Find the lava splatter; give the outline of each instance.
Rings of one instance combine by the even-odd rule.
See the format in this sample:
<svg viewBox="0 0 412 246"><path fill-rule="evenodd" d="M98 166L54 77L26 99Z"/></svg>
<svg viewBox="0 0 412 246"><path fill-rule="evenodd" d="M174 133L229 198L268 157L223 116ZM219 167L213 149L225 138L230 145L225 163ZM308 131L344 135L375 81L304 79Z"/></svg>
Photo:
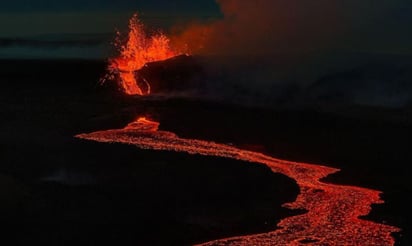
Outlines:
<svg viewBox="0 0 412 246"><path fill-rule="evenodd" d="M127 42L123 45L120 39L120 33L118 33L118 38L115 44L120 49L120 55L116 58L111 59L109 62L107 79L117 77L119 83L126 94L133 95L145 95L150 94L151 91L149 82L143 79L139 83L136 77L136 72L148 63L152 62L165 60L181 54L179 52L171 48L169 38L164 34L159 32L153 35L147 35L144 25L140 22L137 13L129 20L129 32Z"/></svg>

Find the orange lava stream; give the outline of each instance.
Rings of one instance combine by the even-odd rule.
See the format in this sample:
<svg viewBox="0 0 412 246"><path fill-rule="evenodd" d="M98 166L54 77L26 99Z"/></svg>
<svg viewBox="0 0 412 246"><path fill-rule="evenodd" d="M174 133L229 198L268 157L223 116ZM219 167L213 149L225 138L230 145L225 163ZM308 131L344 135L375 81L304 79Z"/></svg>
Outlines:
<svg viewBox="0 0 412 246"><path fill-rule="evenodd" d="M348 186L323 183L320 179L340 170L331 167L286 161L277 159L260 153L239 149L235 147L207 141L179 138L175 133L164 131L158 131L159 123L148 120L144 118L140 118L123 129L100 131L87 134L80 134L75 137L101 142L131 144L143 149L162 150L228 158L249 162L265 164L274 172L283 174L295 180L300 188L300 193L294 202L282 205L291 209L305 209L307 213L286 218L280 221L278 225L280 229L266 233L222 239L205 243L201 245L394 245L394 240L390 234L400 230L395 227L361 219L358 217L366 215L371 211L371 204L384 203L380 198L380 192L374 190L352 186Z"/></svg>
<svg viewBox="0 0 412 246"><path fill-rule="evenodd" d="M147 81L143 80L146 84L143 89L138 83L135 72L140 69L146 64L150 62L166 60L180 54L171 48L169 44L170 40L164 34L160 33L150 36L146 35L143 24L139 20L136 13L129 21L129 32L127 42L125 45L121 45L119 40L116 45L120 47L120 53L119 57L110 60L108 70L111 75L117 75L119 79L119 83L122 87L126 94L133 95L145 95L150 94L150 85ZM106 77L111 77L110 75Z"/></svg>

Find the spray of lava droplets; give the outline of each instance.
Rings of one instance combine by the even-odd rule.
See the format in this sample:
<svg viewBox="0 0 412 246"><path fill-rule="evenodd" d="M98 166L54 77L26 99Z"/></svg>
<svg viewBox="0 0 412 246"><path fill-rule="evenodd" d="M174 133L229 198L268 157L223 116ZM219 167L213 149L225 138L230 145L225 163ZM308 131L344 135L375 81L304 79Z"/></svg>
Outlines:
<svg viewBox="0 0 412 246"><path fill-rule="evenodd" d="M113 77L111 75L115 75L118 79L119 83L126 94L133 95L146 95L150 94L150 84L143 79L144 86L139 86L139 85L135 72L142 68L146 63L165 60L181 54L171 48L169 39L166 35L159 33L152 35L147 35L144 26L140 21L136 13L129 21L129 32L126 44L123 45L120 40L120 33L118 33L118 37L115 45L119 48L120 54L119 56L110 60L108 69L110 74L108 77Z"/></svg>

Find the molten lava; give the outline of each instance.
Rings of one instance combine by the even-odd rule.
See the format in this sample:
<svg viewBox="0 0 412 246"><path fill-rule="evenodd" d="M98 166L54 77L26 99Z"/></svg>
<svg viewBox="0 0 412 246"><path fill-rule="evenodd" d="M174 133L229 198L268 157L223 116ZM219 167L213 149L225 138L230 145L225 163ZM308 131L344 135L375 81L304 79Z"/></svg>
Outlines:
<svg viewBox="0 0 412 246"><path fill-rule="evenodd" d="M137 120L129 124L124 128L127 129L138 129L141 131L146 131L150 132L157 131L158 129L159 123L157 122L151 121L149 120L145 117L139 117Z"/></svg>
<svg viewBox="0 0 412 246"><path fill-rule="evenodd" d="M145 33L144 25L139 20L136 13L129 21L129 32L126 44L122 45L119 37L116 46L120 48L120 53L119 57L110 60L108 69L110 74L118 76L120 85L127 94L132 95L145 95L150 94L150 84L145 80L140 81L146 85L139 85L135 72L143 67L146 63L151 62L165 60L180 54L171 48L169 38L163 34L159 33L149 36Z"/></svg>
<svg viewBox="0 0 412 246"><path fill-rule="evenodd" d="M158 130L159 123L143 118L139 118L123 129L109 130L77 135L78 138L86 139L101 142L131 144L143 149L164 150L219 157L230 158L243 161L263 164L267 166L274 172L281 173L295 180L300 188L300 193L294 202L282 205L292 209L305 209L307 213L286 218L280 221L278 225L281 228L271 232L254 235L242 236L218 240L203 244L204 245L394 245L394 240L390 234L400 230L395 227L361 219L359 217L369 214L371 208L371 204L384 202L380 199L380 192L373 190L352 186L338 185L320 182L320 179L340 170L324 166L293 162L281 160L256 152L239 149L235 147L206 141L180 138L174 133Z"/></svg>

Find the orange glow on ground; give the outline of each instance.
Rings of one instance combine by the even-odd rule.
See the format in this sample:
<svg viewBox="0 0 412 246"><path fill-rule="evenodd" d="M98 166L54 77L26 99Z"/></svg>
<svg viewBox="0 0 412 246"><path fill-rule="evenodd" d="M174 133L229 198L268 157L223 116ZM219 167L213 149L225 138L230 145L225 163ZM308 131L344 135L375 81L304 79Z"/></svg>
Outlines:
<svg viewBox="0 0 412 246"><path fill-rule="evenodd" d="M110 60L108 69L110 74L118 77L119 83L126 94L133 95L145 95L150 94L150 84L143 79L144 86L140 86L135 76L136 76L135 72L143 67L146 63L165 60L173 57L179 55L179 53L171 48L169 44L169 38L162 33L158 33L151 36L148 36L145 31L144 26L139 20L136 13L129 21L129 32L126 44L122 45L120 40L116 44L120 50L120 56Z"/></svg>
<svg viewBox="0 0 412 246"><path fill-rule="evenodd" d="M286 218L280 221L278 225L280 229L266 233L222 239L202 244L205 245L394 245L394 240L390 234L400 230L395 227L361 219L358 217L366 215L371 211L371 204L383 203L379 191L358 187L330 184L321 182L320 179L340 170L324 166L293 162L281 160L256 152L239 149L235 147L207 141L179 138L175 133L164 131L158 131L159 123L144 118L140 118L123 129L110 130L78 135L75 137L101 142L131 144L143 149L162 150L227 158L250 162L263 164L267 166L274 172L283 174L295 180L300 188L300 193L294 202L282 205L291 209L303 209L308 211L307 213Z"/></svg>

